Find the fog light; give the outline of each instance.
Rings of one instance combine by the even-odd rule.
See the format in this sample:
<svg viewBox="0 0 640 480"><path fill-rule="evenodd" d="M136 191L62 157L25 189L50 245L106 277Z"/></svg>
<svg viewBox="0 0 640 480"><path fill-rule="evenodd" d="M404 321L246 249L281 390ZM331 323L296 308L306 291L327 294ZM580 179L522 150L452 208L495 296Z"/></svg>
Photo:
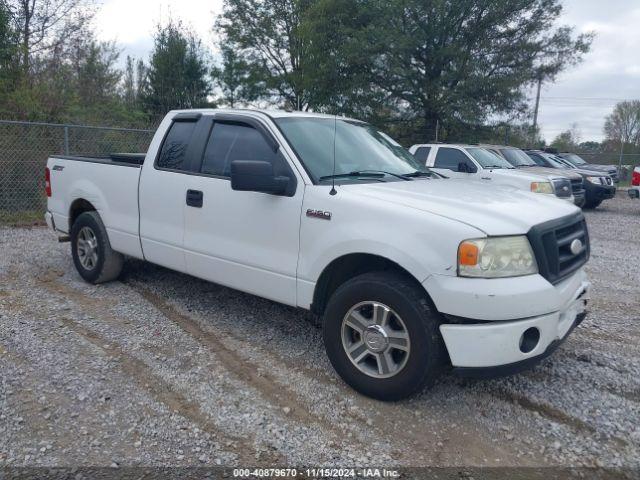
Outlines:
<svg viewBox="0 0 640 480"><path fill-rule="evenodd" d="M534 350L538 344L540 337L540 333L537 327L531 327L524 332L520 339L519 346L521 353L528 353Z"/></svg>

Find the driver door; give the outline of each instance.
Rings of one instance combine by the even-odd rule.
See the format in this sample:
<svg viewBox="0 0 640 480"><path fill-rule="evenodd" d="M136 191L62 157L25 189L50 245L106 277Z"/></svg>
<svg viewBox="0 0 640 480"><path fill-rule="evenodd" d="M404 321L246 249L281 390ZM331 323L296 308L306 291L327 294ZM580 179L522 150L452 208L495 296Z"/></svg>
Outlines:
<svg viewBox="0 0 640 480"><path fill-rule="evenodd" d="M192 275L240 290L290 305L296 305L296 275L299 245L300 214L304 190L302 179L297 177L272 137L268 137L266 126L253 117L227 114L210 117L208 138L196 173L187 179L187 189L191 192L192 200L186 204L184 244L187 272ZM272 162L276 174L290 177L289 189L286 195L274 195L249 191L236 191L231 188L230 176L231 164L235 160L258 160Z"/></svg>

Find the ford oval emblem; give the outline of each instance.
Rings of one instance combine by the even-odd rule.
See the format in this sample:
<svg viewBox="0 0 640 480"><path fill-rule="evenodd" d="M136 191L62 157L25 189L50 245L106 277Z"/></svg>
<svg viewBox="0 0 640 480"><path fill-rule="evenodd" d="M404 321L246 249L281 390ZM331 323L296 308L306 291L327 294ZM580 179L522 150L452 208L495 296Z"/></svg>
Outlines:
<svg viewBox="0 0 640 480"><path fill-rule="evenodd" d="M578 239L576 239L571 242L570 246L570 250L574 255L578 255L582 252L584 247L582 241Z"/></svg>

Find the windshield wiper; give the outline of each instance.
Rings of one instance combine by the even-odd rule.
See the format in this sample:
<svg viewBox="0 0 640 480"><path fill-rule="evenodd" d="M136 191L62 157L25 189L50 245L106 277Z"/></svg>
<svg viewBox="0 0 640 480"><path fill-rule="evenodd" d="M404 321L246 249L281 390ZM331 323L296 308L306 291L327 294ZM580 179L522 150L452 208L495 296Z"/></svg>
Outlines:
<svg viewBox="0 0 640 480"><path fill-rule="evenodd" d="M320 181L332 179L348 178L353 177L361 177L379 179L385 176L385 172L376 172L356 171L352 171L352 172L340 174L337 174L322 176L319 179Z"/></svg>
<svg viewBox="0 0 640 480"><path fill-rule="evenodd" d="M420 171L416 171L406 174L404 174L403 177L411 178L426 177L433 177L435 173L430 172Z"/></svg>
<svg viewBox="0 0 640 480"><path fill-rule="evenodd" d="M486 165L482 168L489 169L493 168L500 169L504 168L503 166L499 165Z"/></svg>
<svg viewBox="0 0 640 480"><path fill-rule="evenodd" d="M386 171L378 170L363 170L358 173L373 174L382 174L392 176L406 181L410 181L411 179L406 175L398 174Z"/></svg>
<svg viewBox="0 0 640 480"><path fill-rule="evenodd" d="M354 177L374 178L378 179L388 175L396 177L406 181L410 181L411 179L399 174L397 174L385 171L371 170L363 170L359 171L353 171L348 173L340 174L329 175L323 176L318 179L321 181L331 179L347 178Z"/></svg>

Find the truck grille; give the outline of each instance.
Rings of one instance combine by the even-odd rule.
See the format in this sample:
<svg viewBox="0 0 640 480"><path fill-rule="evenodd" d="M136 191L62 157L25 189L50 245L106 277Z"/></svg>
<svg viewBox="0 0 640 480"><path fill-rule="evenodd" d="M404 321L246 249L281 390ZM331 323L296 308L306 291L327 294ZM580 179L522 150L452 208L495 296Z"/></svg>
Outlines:
<svg viewBox="0 0 640 480"><path fill-rule="evenodd" d="M579 214L548 222L533 227L527 234L538 263L539 273L551 283L556 284L569 276L588 261L590 254L590 245L587 227L583 214Z"/></svg>
<svg viewBox="0 0 640 480"><path fill-rule="evenodd" d="M573 179L571 180L571 184L572 192L575 194L583 191L583 182L584 182L582 178L578 179Z"/></svg>
<svg viewBox="0 0 640 480"><path fill-rule="evenodd" d="M564 178L558 179L553 180L555 195L559 198L567 198L571 197L572 193L572 186L569 179Z"/></svg>

